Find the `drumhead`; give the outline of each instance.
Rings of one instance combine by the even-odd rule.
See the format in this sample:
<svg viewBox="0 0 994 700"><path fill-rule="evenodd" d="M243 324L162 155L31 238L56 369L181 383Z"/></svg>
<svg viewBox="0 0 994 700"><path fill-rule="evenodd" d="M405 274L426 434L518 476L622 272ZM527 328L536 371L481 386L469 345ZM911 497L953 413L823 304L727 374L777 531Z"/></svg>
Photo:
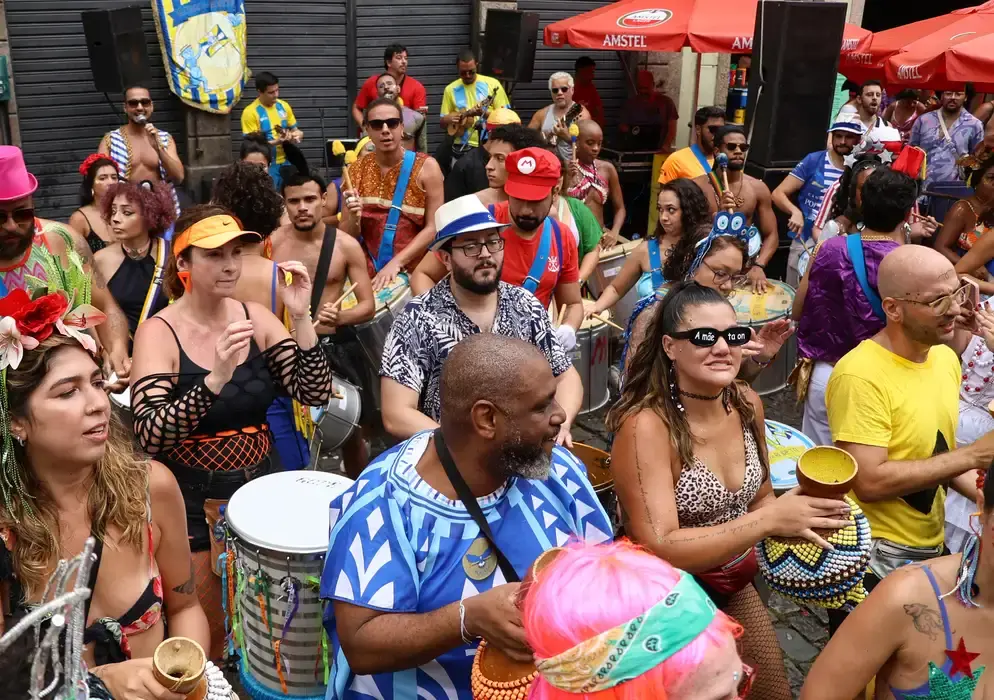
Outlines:
<svg viewBox="0 0 994 700"><path fill-rule="evenodd" d="M768 280L770 287L764 294L759 295L755 294L748 288L734 290L729 299L734 308L739 322L748 325L760 325L787 317L791 313L795 294L794 289L782 281L776 280Z"/></svg>
<svg viewBox="0 0 994 700"><path fill-rule="evenodd" d="M813 440L798 430L788 425L776 421L766 420L765 435L769 456L771 481L775 491L784 491L792 489L798 485L796 473L797 462L800 456L808 449L815 446Z"/></svg>
<svg viewBox="0 0 994 700"><path fill-rule="evenodd" d="M342 475L306 470L271 474L250 481L235 492L227 506L226 519L229 527L239 539L252 546L269 549L288 554L317 554L326 552L329 541L329 506L331 501L350 487L354 482Z"/></svg>
<svg viewBox="0 0 994 700"><path fill-rule="evenodd" d="M375 293L375 305L377 314L387 306L390 306L402 296L409 291L409 284L406 275L401 275L396 278L385 288Z"/></svg>
<svg viewBox="0 0 994 700"><path fill-rule="evenodd" d="M619 257L630 255L642 242L642 240L633 240L620 243L609 249L601 249L599 253L599 261L602 263L613 259Z"/></svg>

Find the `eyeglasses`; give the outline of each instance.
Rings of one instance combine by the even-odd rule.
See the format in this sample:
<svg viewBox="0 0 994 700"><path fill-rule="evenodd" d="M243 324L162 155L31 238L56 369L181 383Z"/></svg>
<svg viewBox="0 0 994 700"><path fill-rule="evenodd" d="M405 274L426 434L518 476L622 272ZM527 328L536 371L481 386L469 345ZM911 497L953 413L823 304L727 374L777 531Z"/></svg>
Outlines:
<svg viewBox="0 0 994 700"><path fill-rule="evenodd" d="M32 208L17 209L12 212L8 212L0 210L0 226L5 225L10 218L17 225L23 225L33 221L35 217L35 210Z"/></svg>
<svg viewBox="0 0 994 700"><path fill-rule="evenodd" d="M951 310L954 303L960 305L966 305L970 298L970 283L965 283L953 292L949 294L941 296L931 301L921 301L913 299L895 297L895 300L901 301L929 307L935 315L947 315Z"/></svg>
<svg viewBox="0 0 994 700"><path fill-rule="evenodd" d="M132 108L136 108L139 106L148 107L152 105L152 100L149 98L142 98L140 99L131 99L127 100L127 105Z"/></svg>
<svg viewBox="0 0 994 700"><path fill-rule="evenodd" d="M733 275L723 270L717 270L709 265L706 261L702 261L702 265L712 272L714 276L714 284L719 285L719 286L730 280L735 287L745 282L747 279L747 275Z"/></svg>
<svg viewBox="0 0 994 700"><path fill-rule="evenodd" d="M552 87L551 90L552 94L564 94L569 91L569 87Z"/></svg>
<svg viewBox="0 0 994 700"><path fill-rule="evenodd" d="M740 151L744 153L748 152L750 145L747 143L728 143L723 146L728 150L734 152Z"/></svg>
<svg viewBox="0 0 994 700"><path fill-rule="evenodd" d="M669 333L670 337L680 340L688 340L697 347L711 347L715 345L719 338L724 338L730 347L739 347L749 342L752 332L749 327L741 326L734 326L723 330L705 327Z"/></svg>
<svg viewBox="0 0 994 700"><path fill-rule="evenodd" d="M382 130L385 126L391 130L398 128L402 122L402 118L389 118L387 119L370 119L367 123L370 128L376 131Z"/></svg>
<svg viewBox="0 0 994 700"><path fill-rule="evenodd" d="M503 250L505 246L505 242L503 238L497 238L488 240L484 242L472 242L457 246L455 245L449 246L454 250L461 250L467 258L478 258L482 253L482 249L485 245L489 253L494 254Z"/></svg>
<svg viewBox="0 0 994 700"><path fill-rule="evenodd" d="M753 668L743 662L742 667L742 676L739 683L738 690L738 700L743 700L748 697L748 695L751 689L755 672Z"/></svg>

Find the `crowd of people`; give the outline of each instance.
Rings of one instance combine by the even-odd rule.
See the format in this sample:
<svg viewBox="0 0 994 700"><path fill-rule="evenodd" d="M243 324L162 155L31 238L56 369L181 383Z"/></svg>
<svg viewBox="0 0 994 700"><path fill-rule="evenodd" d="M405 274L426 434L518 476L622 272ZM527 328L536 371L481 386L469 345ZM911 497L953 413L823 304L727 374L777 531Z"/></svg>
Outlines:
<svg viewBox="0 0 994 700"><path fill-rule="evenodd" d="M150 92L135 85L124 94L125 125L107 134L81 166L81 203L67 225L35 217L36 180L17 147L0 146L0 494L0 632L46 599L49 576L95 538L97 555L82 616L91 684L117 700L179 700L152 671L151 654L167 636L193 639L218 662L234 650L228 579L218 567L224 506L250 479L311 466L311 409L331 403L344 379L362 398L358 424L340 446L350 487L330 502L330 536L321 579L330 699L442 697L469 699L481 648L492 649L536 674L530 697L557 700L581 694L621 698L790 698L783 653L756 581L756 546L771 537L808 541L823 549L858 506L872 529L865 603L829 612L831 639L806 678L802 698L853 698L875 683L877 697L969 698L985 692L984 666L994 652L985 622L992 490L994 369L993 242L987 236L994 185L994 154L962 91L942 92L933 106L905 92L882 111L883 88L871 80L831 122L824 148L806 156L775 190L745 173L749 135L714 106L696 111L691 145L669 155L661 171L657 221L597 298L583 299L603 254L616 249L628 215L616 168L601 156L604 117L589 58L549 77L550 103L523 123L497 79L479 74L473 52L459 52L437 126L428 119L425 87L409 74L407 48L392 44L384 52L384 72L367 79L352 110L366 137L342 176L330 182L307 163L299 146L305 136L271 72L256 74L257 98L242 112L240 157L215 179L210 203L180 207L184 170L172 136L156 128ZM796 343L794 384L805 411L800 429L814 444L841 447L859 464L850 502L773 489L763 400L750 384ZM634 292L637 303L616 346L621 388L607 415L617 508L606 508L574 446L572 430L588 390L574 361L580 330ZM731 303L738 294L761 298L777 284L765 271L780 246L775 210L789 219L791 316L757 326ZM640 108L671 142L676 115L639 75ZM0 658L0 697L24 697L26 654ZM425 152L433 128L446 132L434 154ZM372 437L393 446L372 456Z"/></svg>

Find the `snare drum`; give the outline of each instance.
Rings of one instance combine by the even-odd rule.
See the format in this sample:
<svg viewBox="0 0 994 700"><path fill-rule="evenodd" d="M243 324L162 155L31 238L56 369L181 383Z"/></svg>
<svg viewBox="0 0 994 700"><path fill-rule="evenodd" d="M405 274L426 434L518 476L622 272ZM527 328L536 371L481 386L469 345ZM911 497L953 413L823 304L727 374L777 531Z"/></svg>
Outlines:
<svg viewBox="0 0 994 700"><path fill-rule="evenodd" d="M792 427L776 421L765 420L765 436L769 457L771 482L776 493L780 494L799 486L796 471L798 457L808 449L815 446L813 441L809 437Z"/></svg>
<svg viewBox="0 0 994 700"><path fill-rule="evenodd" d="M229 557L233 555L237 572L244 576L245 584L233 606L239 618L244 642L242 650L241 677L246 690L254 697L271 697L265 693L289 696L324 697L325 691L322 657L322 605L317 588L308 583L309 578L321 579L330 533L329 502L352 485L352 480L340 475L321 472L296 471L275 473L252 480L235 492L226 509ZM292 608L287 601L287 591L292 588L296 598L297 608L288 624L287 617ZM270 630L260 605L260 597L265 599L272 625ZM279 657L282 663L282 675L277 669L277 657L272 640L280 640Z"/></svg>
<svg viewBox="0 0 994 700"><path fill-rule="evenodd" d="M333 380L334 394L326 406L309 408L315 428L310 447L312 458L316 455L337 449L349 439L360 422L361 410L361 396L358 387L334 375ZM317 463L312 459L312 465Z"/></svg>
<svg viewBox="0 0 994 700"><path fill-rule="evenodd" d="M587 285L591 292L598 298L610 284L621 270L628 258L643 241L637 240L620 243L612 248L600 251L598 265L594 273L587 281ZM633 286L613 307L615 318L625 320L629 319L639 299L637 291L637 284Z"/></svg>
<svg viewBox="0 0 994 700"><path fill-rule="evenodd" d="M571 353L573 365L580 375L583 387L583 403L577 415L589 413L602 408L609 400L609 326L601 320L592 317L584 320L576 335L576 346ZM584 309L591 307L595 302L584 299ZM611 312L607 311L601 314L607 318Z"/></svg>
<svg viewBox="0 0 994 700"><path fill-rule="evenodd" d="M728 299L735 309L738 321L755 329L757 333L766 323L790 317L795 294L794 289L783 282L776 280L768 280L769 286L768 291L760 295L755 294L749 289L736 289ZM752 384L759 395L768 395L786 387L788 374L795 364L796 354L796 337L792 334L769 367L763 370Z"/></svg>
<svg viewBox="0 0 994 700"><path fill-rule="evenodd" d="M614 528L614 534L618 533L621 523L620 510L616 492L614 486L613 474L610 470L611 455L604 451L575 441L570 451L586 466L588 478L599 500L607 513Z"/></svg>
<svg viewBox="0 0 994 700"><path fill-rule="evenodd" d="M373 319L357 326L355 330L373 377L379 377L380 366L386 338L396 317L403 309L412 296L406 275L401 275L394 279L389 286L376 293L376 311ZM372 387L377 411L381 408L379 381L374 381Z"/></svg>

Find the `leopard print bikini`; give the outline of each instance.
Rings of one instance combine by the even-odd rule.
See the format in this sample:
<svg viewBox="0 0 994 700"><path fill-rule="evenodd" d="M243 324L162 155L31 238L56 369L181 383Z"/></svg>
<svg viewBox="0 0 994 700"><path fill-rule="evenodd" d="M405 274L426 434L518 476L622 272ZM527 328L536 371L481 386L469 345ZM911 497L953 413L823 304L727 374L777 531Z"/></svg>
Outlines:
<svg viewBox="0 0 994 700"><path fill-rule="evenodd" d="M742 487L736 492L729 491L706 465L695 457L693 465L684 467L676 484L674 493L680 527L703 527L719 525L744 516L763 483L763 470L756 443L751 431L747 429L743 431L745 450L745 476Z"/></svg>

